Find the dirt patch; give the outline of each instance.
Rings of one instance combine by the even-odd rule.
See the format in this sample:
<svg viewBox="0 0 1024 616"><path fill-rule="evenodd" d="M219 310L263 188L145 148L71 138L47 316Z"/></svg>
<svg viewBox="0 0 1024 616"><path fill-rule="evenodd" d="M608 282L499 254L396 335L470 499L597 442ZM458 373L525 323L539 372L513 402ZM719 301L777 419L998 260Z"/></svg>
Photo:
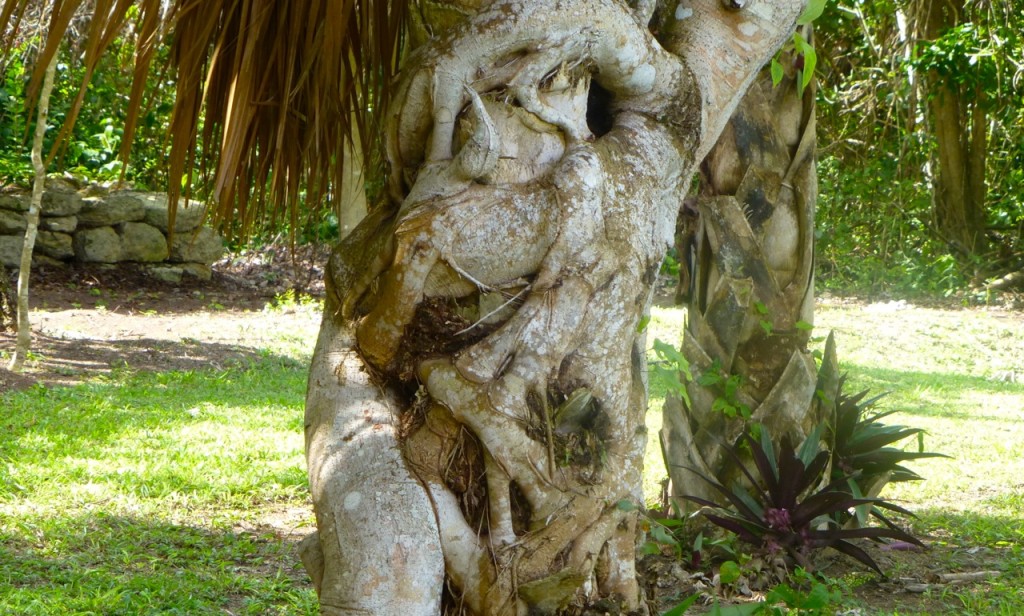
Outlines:
<svg viewBox="0 0 1024 616"><path fill-rule="evenodd" d="M858 543L879 565L887 576L880 576L849 559L828 551L820 553L815 560L816 571L833 580L843 580L846 586L841 599L844 603L856 603L859 607L835 613L850 614L904 613L952 613L951 594L972 587L983 586L999 579L1006 557L993 548L955 546L923 537L928 548L907 550L895 549L888 545L863 541ZM656 555L643 558L638 567L648 595L659 614L671 609L690 596L698 595L697 606L748 604L765 599L767 588L749 587L746 578L723 588L713 570L693 571L675 558ZM789 578L786 583L800 589L800 583Z"/></svg>
<svg viewBox="0 0 1024 616"><path fill-rule="evenodd" d="M25 388L40 383L48 386L75 385L85 379L119 368L129 368L145 371L182 371L213 368L218 369L258 356L255 350L231 344L207 343L202 344L140 337L141 331L150 324L150 320L133 316L115 317L121 327L117 331L119 339L95 339L82 336L57 336L34 332L32 340L32 359L22 374L15 374L4 368L0 370L0 391ZM0 334L0 350L7 351L15 347L15 336L8 334ZM52 313L40 319L44 323L50 323L60 318L61 313ZM48 331L45 324L42 331Z"/></svg>
<svg viewBox="0 0 1024 616"><path fill-rule="evenodd" d="M7 368L0 366L0 392L24 389L33 385L38 381L34 377L22 374L11 373ZM5 348L6 342L4 341L0 340L0 348Z"/></svg>
<svg viewBox="0 0 1024 616"><path fill-rule="evenodd" d="M212 279L206 280L186 277L179 283L164 282L156 278L139 264L125 263L114 265L92 264L72 264L58 268L34 268L30 281L30 292L33 309L56 310L75 308L104 308L109 311L129 314L152 310L163 314L212 309L217 305L238 309L260 308L269 300L289 290L319 297L323 295L323 274L329 252L325 247L303 246L292 252L281 246L272 246L257 250L247 250L226 256L213 265Z"/></svg>
<svg viewBox="0 0 1024 616"><path fill-rule="evenodd" d="M123 367L147 371L176 371L226 367L255 357L267 334L280 326L280 317L265 310L284 295L323 297L323 266L327 258L327 249L306 247L291 255L285 248L275 247L228 256L215 265L211 280L185 279L180 285L157 280L138 264L78 265L33 270L30 285L32 351L24 373L16 374L0 367L0 392L27 388L37 383L49 386L78 384L87 378ZM13 332L0 332L0 354L9 358L17 342ZM308 317L300 326L304 335L312 336Z"/></svg>

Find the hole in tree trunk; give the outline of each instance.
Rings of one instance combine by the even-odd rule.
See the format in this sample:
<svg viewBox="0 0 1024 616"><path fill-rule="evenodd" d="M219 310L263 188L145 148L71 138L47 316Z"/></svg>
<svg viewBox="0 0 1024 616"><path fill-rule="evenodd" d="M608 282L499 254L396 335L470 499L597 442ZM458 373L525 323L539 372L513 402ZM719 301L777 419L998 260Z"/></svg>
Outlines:
<svg viewBox="0 0 1024 616"><path fill-rule="evenodd" d="M513 530L516 536L521 536L530 530L532 518L532 509L527 499L517 483L513 481L509 486Z"/></svg>
<svg viewBox="0 0 1024 616"><path fill-rule="evenodd" d="M592 80L591 82L588 97L588 101L586 117L588 127L595 137L600 137L609 132L613 126L614 118L612 111L613 98L611 93Z"/></svg>

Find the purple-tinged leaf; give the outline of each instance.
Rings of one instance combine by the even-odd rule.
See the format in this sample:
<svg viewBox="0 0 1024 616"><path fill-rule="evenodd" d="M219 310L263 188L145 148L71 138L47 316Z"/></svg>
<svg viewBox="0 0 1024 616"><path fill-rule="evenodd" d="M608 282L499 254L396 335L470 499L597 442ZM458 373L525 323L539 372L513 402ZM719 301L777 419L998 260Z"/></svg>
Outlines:
<svg viewBox="0 0 1024 616"><path fill-rule="evenodd" d="M718 482L691 468L687 467L685 468L705 481L713 488L720 493L739 511L744 515L752 519L760 519L760 514L751 508L740 497ZM684 495L684 499L696 502L695 497ZM714 507L719 507L719 504L713 504Z"/></svg>
<svg viewBox="0 0 1024 616"><path fill-rule="evenodd" d="M820 492L813 495L801 502L794 511L793 522L795 528L804 526L821 516L847 510L860 504L868 504L874 502L870 500L862 500L856 499L846 492L833 491L831 492Z"/></svg>
<svg viewBox="0 0 1024 616"><path fill-rule="evenodd" d="M748 524L732 518L712 514L704 513L705 518L711 522L734 533L739 539L755 545L761 545L768 530L755 525ZM754 531L749 527L753 525Z"/></svg>
<svg viewBox="0 0 1024 616"><path fill-rule="evenodd" d="M855 559L864 564L876 572L884 577L884 574L876 563L864 550L850 543L844 541L840 541L830 547Z"/></svg>

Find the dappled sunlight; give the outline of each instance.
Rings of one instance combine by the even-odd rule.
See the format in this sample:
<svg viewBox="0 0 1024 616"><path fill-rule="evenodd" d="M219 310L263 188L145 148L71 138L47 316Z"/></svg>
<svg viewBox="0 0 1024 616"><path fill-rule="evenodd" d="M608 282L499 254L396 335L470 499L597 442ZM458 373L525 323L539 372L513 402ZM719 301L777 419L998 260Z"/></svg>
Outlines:
<svg viewBox="0 0 1024 616"><path fill-rule="evenodd" d="M74 388L33 389L6 395L0 448L9 458L0 468L0 587L4 609L53 612L123 611L160 610L171 604L188 613L212 613L227 605L247 606L250 613L269 613L289 605L292 612L313 613L316 596L294 553L296 542L312 530L301 432L306 365L296 360L263 352L234 369L160 373L117 371Z"/></svg>
<svg viewBox="0 0 1024 616"><path fill-rule="evenodd" d="M0 468L0 573L13 582L0 588L13 605L60 600L85 612L93 605L117 605L116 589L151 596L154 605L169 605L179 588L192 593L197 605L220 605L226 595L237 605L289 605L296 614L310 612L314 596L293 555L294 541L311 530L302 435L307 363L305 328L316 323L315 306L293 306L288 301L238 320L221 343L198 338L163 340L153 337L106 340L51 339L62 350L77 344L126 359L129 366L93 372L83 385L5 394L0 445L8 459ZM837 326L840 369L849 373L848 391L892 392L878 402L878 410L900 409L888 422L924 428L924 449L953 457L915 460L906 464L926 480L889 485L882 495L920 515L910 522L934 548L921 558L952 559L946 568L989 566L997 570L1019 557L1024 538L1024 422L1024 383L999 380L998 371L1019 369L1018 330L1004 326L1010 317L975 311L927 311L935 323L917 328L907 317L917 311L876 314L858 308L830 309L821 321ZM665 392L654 387L649 402L643 488L647 505L657 504L666 473L658 438ZM655 306L646 330L648 346L656 339L679 345L685 310ZM962 592L965 602L981 606L984 592L1003 592L995 581ZM874 334L880 318L903 326L906 339ZM149 372L169 365L142 363L148 344L151 356L180 362L174 372ZM78 589L72 602L55 584ZM44 345L35 361L51 361ZM912 438L901 446L914 452L919 444ZM212 332L222 311L207 319ZM189 558L191 575L179 572ZM231 342L228 337L245 334L245 341ZM961 338L958 321L972 337ZM82 373L68 377L82 384Z"/></svg>
<svg viewBox="0 0 1024 616"><path fill-rule="evenodd" d="M278 539L254 532L236 532L228 528L210 528L170 522L157 517L83 512L75 514L52 515L36 524L37 533L31 542L10 537L4 528L4 545L0 550L0 584L6 607L24 613L139 613L172 605L183 613L212 613L224 600L247 605L248 613L270 613L288 605L293 609L288 613L312 613L315 609L315 596L298 562L286 567L271 564L293 550L296 538Z"/></svg>
<svg viewBox="0 0 1024 616"><path fill-rule="evenodd" d="M1024 315L1017 312L979 309L945 310L918 308L910 305L904 310L888 313L871 311L864 305L821 307L816 314L815 333L819 337L835 330L841 366L856 364L897 371L949 374L987 379L997 386L1006 384L1007 376L1012 381L1013 371L1021 371L1024 364Z"/></svg>
<svg viewBox="0 0 1024 616"><path fill-rule="evenodd" d="M992 549L1008 549L1015 546L1019 553L1024 545L1024 519L1017 512L1001 511L959 511L944 507L927 506L918 508L915 512L918 517L913 524L932 538L933 542L943 545L972 546L982 546ZM1024 565L1024 552L1019 555Z"/></svg>
<svg viewBox="0 0 1024 616"><path fill-rule="evenodd" d="M123 374L108 383L87 385L72 389L35 390L6 397L11 411L5 419L8 428L0 438L3 449L17 462L10 466L11 481L22 487L22 498L59 498L64 485L106 485L146 499L178 491L219 493L269 489L283 477L289 486L304 486L302 426L301 418L305 384L304 366L262 358L245 370L150 374ZM43 481L47 465L59 463L60 474Z"/></svg>
<svg viewBox="0 0 1024 616"><path fill-rule="evenodd" d="M1016 419L1024 393L1024 384L1002 383L989 378L942 372L923 372L875 367L871 365L840 361L841 369L850 375L850 390L869 389L873 394L888 393L881 401L884 407L898 408L902 411L916 416L957 417L978 420L1011 421Z"/></svg>
<svg viewBox="0 0 1024 616"><path fill-rule="evenodd" d="M668 476L660 442L660 432L662 425L662 417L661 408L664 403L664 397L650 401L646 417L647 437L647 443L645 451L643 471L643 490L645 501L650 507L659 504L662 496L662 483Z"/></svg>

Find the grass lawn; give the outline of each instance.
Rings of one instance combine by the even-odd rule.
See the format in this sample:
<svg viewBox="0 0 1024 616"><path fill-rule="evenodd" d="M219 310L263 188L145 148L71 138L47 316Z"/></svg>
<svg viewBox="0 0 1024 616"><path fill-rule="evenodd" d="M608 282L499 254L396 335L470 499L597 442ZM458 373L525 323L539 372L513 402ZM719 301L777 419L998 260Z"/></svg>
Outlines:
<svg viewBox="0 0 1024 616"><path fill-rule="evenodd" d="M315 594L295 554L294 545L312 526L303 451L303 402L311 343L298 344L286 327L265 337L263 346L249 356L220 369L153 373L122 369L75 387L42 388L0 395L0 561L0 614L318 614ZM198 353L202 344L190 338L183 345Z"/></svg>
<svg viewBox="0 0 1024 616"><path fill-rule="evenodd" d="M950 455L952 459L935 458L916 461L912 467L926 480L893 485L885 494L907 505L920 517L911 523L915 531L938 545L985 556L1001 574L983 584L935 589L949 605L949 613L1024 615L1024 315L985 310L943 311L919 308L891 311L835 307L818 310L817 323L820 331L836 331L840 361L850 375L853 388L892 393L879 403L885 409L900 409L891 422L927 429L925 448Z"/></svg>
<svg viewBox="0 0 1024 616"><path fill-rule="evenodd" d="M302 446L302 410L310 342L264 331L258 354L219 369L153 373L123 369L74 387L28 390L0 396L0 614L316 614L316 598L294 554L294 543L311 528ZM979 556L1000 574L979 584L935 587L920 601L894 595L883 610L873 601L863 613L1021 614L1024 604L1024 316L987 311L879 310L857 305L825 305L818 310L816 334L836 330L840 363L850 375L851 390L892 391L879 406L901 410L889 421L927 429L925 448L955 457L912 463L927 481L895 486L885 494L920 514L913 530L944 549L934 566L952 570L966 562L955 555ZM684 315L678 309L654 309L649 337L678 341ZM665 472L654 437L646 459L645 491L653 501ZM836 587L850 590L850 605L856 607L866 576L835 579ZM649 416L650 435L657 436L664 392L654 391ZM891 576L921 573L897 569Z"/></svg>

